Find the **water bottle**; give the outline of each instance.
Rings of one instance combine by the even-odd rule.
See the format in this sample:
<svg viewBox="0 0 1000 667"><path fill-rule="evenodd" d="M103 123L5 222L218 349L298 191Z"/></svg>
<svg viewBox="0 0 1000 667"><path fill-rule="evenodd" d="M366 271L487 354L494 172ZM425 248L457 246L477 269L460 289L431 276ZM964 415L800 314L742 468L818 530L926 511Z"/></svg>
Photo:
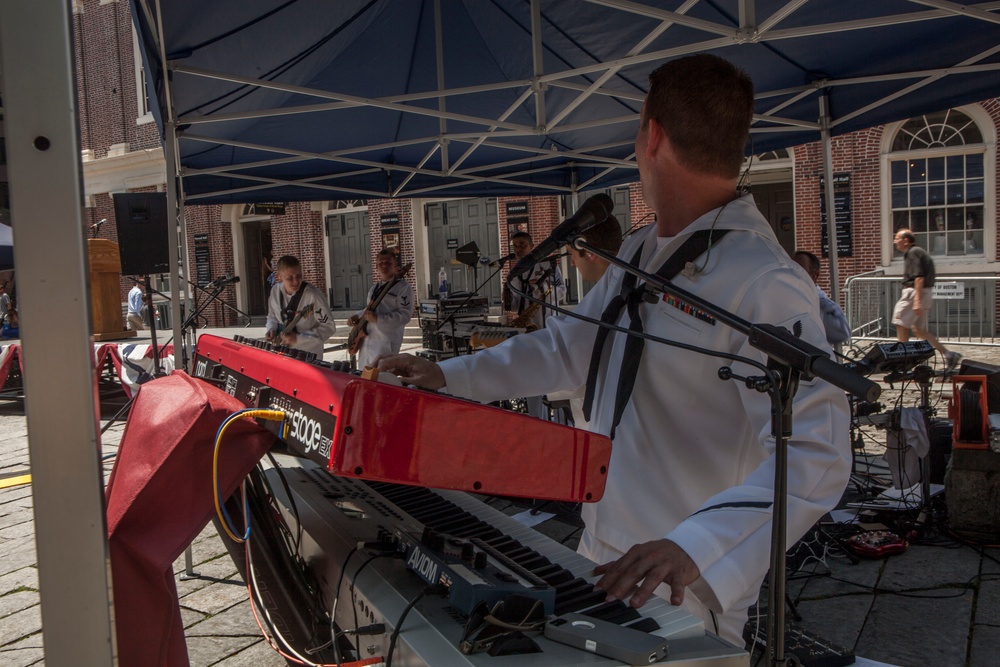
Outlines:
<svg viewBox="0 0 1000 667"><path fill-rule="evenodd" d="M447 273L443 266L441 267L438 274L439 286L439 299L444 299L448 297L449 287L447 277Z"/></svg>

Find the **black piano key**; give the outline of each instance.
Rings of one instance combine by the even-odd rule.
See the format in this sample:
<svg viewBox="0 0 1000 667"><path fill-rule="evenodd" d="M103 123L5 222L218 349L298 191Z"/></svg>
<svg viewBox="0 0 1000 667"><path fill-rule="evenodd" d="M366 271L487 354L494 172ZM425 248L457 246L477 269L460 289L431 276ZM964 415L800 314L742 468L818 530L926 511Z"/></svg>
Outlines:
<svg viewBox="0 0 1000 667"><path fill-rule="evenodd" d="M555 611L558 614L576 612L596 606L605 602L607 595L605 591L592 590L579 596L578 595L556 604Z"/></svg>
<svg viewBox="0 0 1000 667"><path fill-rule="evenodd" d="M571 572L556 563L552 563L536 570L535 574L547 582L549 585L554 586L571 580L574 578Z"/></svg>
<svg viewBox="0 0 1000 667"><path fill-rule="evenodd" d="M642 616L634 622L625 624L626 627L632 628L644 632L651 633L660 628L659 624L651 617Z"/></svg>
<svg viewBox="0 0 1000 667"><path fill-rule="evenodd" d="M555 586L557 600L561 597L574 596L582 592L588 592L593 589L593 584L581 578L574 578Z"/></svg>
<svg viewBox="0 0 1000 667"><path fill-rule="evenodd" d="M621 624L635 620L641 617L641 614L635 609L619 600L615 600L582 612L585 615L616 624Z"/></svg>

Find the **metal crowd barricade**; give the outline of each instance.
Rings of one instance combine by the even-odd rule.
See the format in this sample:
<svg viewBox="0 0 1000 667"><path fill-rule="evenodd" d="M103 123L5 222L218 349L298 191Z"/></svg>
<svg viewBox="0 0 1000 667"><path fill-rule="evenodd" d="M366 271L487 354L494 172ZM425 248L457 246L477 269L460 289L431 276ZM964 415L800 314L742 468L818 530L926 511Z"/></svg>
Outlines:
<svg viewBox="0 0 1000 667"><path fill-rule="evenodd" d="M978 345L998 345L997 330L997 275L938 275L935 280L935 295L929 318L929 328L942 342ZM885 276L881 270L850 277L845 283L846 313L854 339L896 339L896 330L891 321L893 309L902 292L901 276Z"/></svg>

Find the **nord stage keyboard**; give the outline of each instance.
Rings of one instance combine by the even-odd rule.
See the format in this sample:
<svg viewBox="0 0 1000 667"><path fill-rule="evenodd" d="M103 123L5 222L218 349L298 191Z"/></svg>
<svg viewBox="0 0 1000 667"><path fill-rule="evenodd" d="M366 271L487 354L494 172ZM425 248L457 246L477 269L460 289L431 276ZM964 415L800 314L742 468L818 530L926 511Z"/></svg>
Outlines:
<svg viewBox="0 0 1000 667"><path fill-rule="evenodd" d="M607 437L441 394L369 380L307 355L259 341L251 343L202 334L195 352L195 376L219 387L248 406L281 410L288 415L283 422L264 422L263 426L277 435L292 452L323 465L337 475L439 488L465 490L488 494L594 503L603 495L612 444Z"/></svg>
<svg viewBox="0 0 1000 667"><path fill-rule="evenodd" d="M265 471L283 512L294 532L299 521L303 531L299 554L318 579L328 605L339 595L336 587L343 567L345 572L336 609L335 622L342 631L361 625L385 623L385 635L358 637L358 660L386 654L392 632L408 604L424 590L431 562L409 550L407 559L377 558L365 566L369 556L361 553L344 562L351 550L361 542L376 541L388 534L420 535L430 532L478 545L469 550L480 554L480 545L488 545L488 561L496 554L513 570L531 572L523 578L540 580L553 591L552 610L555 614L576 613L664 637L669 641L668 657L658 664L691 667L747 667L748 653L705 631L703 622L657 597L638 611L619 601L607 603L603 592L594 590L593 562L462 492L440 491L336 477L310 461L276 456L294 499L289 503L275 469ZM455 604L468 608L470 602L442 596L423 596L404 618L391 663L400 667L516 664L520 667L608 666L622 664L530 633L543 652L504 658L482 653L464 655L459 647L467 617Z"/></svg>

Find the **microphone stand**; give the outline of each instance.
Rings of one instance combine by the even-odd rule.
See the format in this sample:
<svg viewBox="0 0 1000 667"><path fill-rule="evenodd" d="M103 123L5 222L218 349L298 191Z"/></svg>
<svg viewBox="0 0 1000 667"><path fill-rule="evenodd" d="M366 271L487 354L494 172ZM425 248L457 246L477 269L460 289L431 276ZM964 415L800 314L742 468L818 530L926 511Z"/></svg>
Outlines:
<svg viewBox="0 0 1000 667"><path fill-rule="evenodd" d="M775 440L775 483L772 522L767 634L772 666L783 667L788 663L785 657L785 578L787 510L787 438L792 434L792 399L802 377L818 376L845 391L870 402L877 400L881 390L877 384L831 360L822 350L796 338L786 329L774 325L752 323L674 285L669 281L641 270L627 262L587 243L584 236L575 232L566 241L575 248L591 252L645 281L652 289L678 298L713 316L716 320L745 335L751 346L765 353L769 377L741 377L733 374L729 367L720 368L719 377L724 380L735 379L744 381L747 387L770 394L772 404L772 434Z"/></svg>
<svg viewBox="0 0 1000 667"><path fill-rule="evenodd" d="M446 325L451 323L451 335L453 348L457 357L458 351L457 338L455 330L455 316L489 281L501 271L506 260L502 258L498 263L497 268L469 293L461 303L447 315L445 319L438 324L434 331L435 335Z"/></svg>

